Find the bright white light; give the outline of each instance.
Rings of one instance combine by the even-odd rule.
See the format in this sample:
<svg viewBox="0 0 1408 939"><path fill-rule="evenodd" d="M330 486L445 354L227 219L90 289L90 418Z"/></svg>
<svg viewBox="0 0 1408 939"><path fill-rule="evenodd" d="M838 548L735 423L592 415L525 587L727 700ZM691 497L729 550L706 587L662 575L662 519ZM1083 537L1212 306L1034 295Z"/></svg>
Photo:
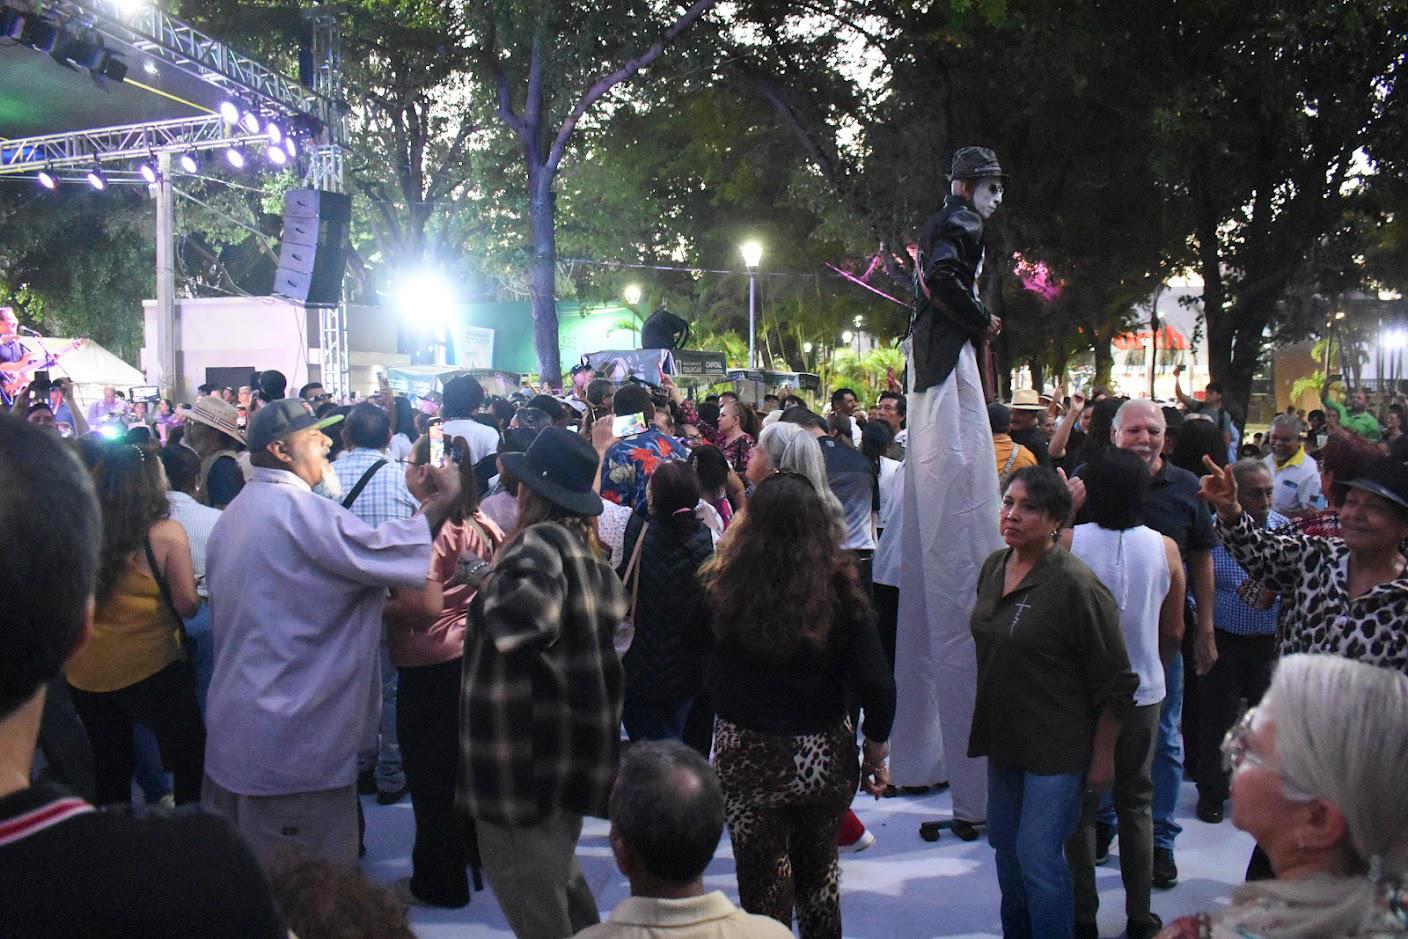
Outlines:
<svg viewBox="0 0 1408 939"><path fill-rule="evenodd" d="M87 181L95 190L104 191L107 185L107 181L105 176L100 169L95 167L86 174Z"/></svg>
<svg viewBox="0 0 1408 939"><path fill-rule="evenodd" d="M145 181L150 184L156 184L158 177L156 169L149 163L144 163L140 166L139 171Z"/></svg>
<svg viewBox="0 0 1408 939"><path fill-rule="evenodd" d="M241 169L245 167L247 161L243 152L237 148L230 148L225 151L225 155L227 160L231 166L237 169Z"/></svg>
<svg viewBox="0 0 1408 939"><path fill-rule="evenodd" d="M1334 320L1342 320L1345 316L1344 311L1337 311L1334 315Z"/></svg>
<svg viewBox="0 0 1408 939"><path fill-rule="evenodd" d="M149 59L143 63L143 70L149 77L159 77L159 68L153 60Z"/></svg>
<svg viewBox="0 0 1408 939"><path fill-rule="evenodd" d="M1393 350L1398 350L1408 347L1408 332L1402 329L1393 329L1385 332L1382 337L1381 342L1382 346L1386 349Z"/></svg>
<svg viewBox="0 0 1408 939"><path fill-rule="evenodd" d="M858 315L854 317L853 323L857 330L861 328L863 321L863 316Z"/></svg>
<svg viewBox="0 0 1408 939"><path fill-rule="evenodd" d="M269 141L273 144L279 144L283 137L283 133L276 123L270 122L267 126L266 130Z"/></svg>
<svg viewBox="0 0 1408 939"><path fill-rule="evenodd" d="M50 190L54 190L57 184L57 180L51 173L46 170L40 170L37 175L38 182L45 188Z"/></svg>
<svg viewBox="0 0 1408 939"><path fill-rule="evenodd" d="M750 241L743 244L740 248L745 264L750 269L758 267L761 261L762 253L763 249L760 243L756 241Z"/></svg>
<svg viewBox="0 0 1408 939"><path fill-rule="evenodd" d="M198 170L198 164L193 151L188 151L179 157L179 162L183 170L194 175Z"/></svg>
<svg viewBox="0 0 1408 939"><path fill-rule="evenodd" d="M266 152L267 157L272 164L276 166L282 166L287 162L288 157L285 151L279 145L270 145Z"/></svg>
<svg viewBox="0 0 1408 939"><path fill-rule="evenodd" d="M809 354L813 351L813 343L809 342L803 342L803 349L804 353Z"/></svg>
<svg viewBox="0 0 1408 939"><path fill-rule="evenodd" d="M239 119L239 112L237 107L233 102L225 101L219 105L219 111L224 121L228 124L236 124Z"/></svg>
<svg viewBox="0 0 1408 939"><path fill-rule="evenodd" d="M247 111L243 113L242 124L247 131L252 134L258 134L261 126L259 118L253 111Z"/></svg>
<svg viewBox="0 0 1408 939"><path fill-rule="evenodd" d="M297 145L295 141L292 137L285 137L283 141L283 147L289 157L297 157Z"/></svg>
<svg viewBox="0 0 1408 939"><path fill-rule="evenodd" d="M101 435L110 440L115 440L123 433L123 429L116 423L105 423L98 429Z"/></svg>
<svg viewBox="0 0 1408 939"><path fill-rule="evenodd" d="M843 332L841 337L843 342L847 344L851 343L854 337L854 335L850 330Z"/></svg>
<svg viewBox="0 0 1408 939"><path fill-rule="evenodd" d="M641 288L637 285L631 284L625 287L624 292L624 298L629 305L634 305L640 302L642 294Z"/></svg>
<svg viewBox="0 0 1408 939"><path fill-rule="evenodd" d="M116 4L122 13L127 14L138 12L148 5L146 0L115 0Z"/></svg>
<svg viewBox="0 0 1408 939"><path fill-rule="evenodd" d="M414 323L440 327L451 325L455 320L458 299L452 283L443 272L428 268L403 274L398 281L394 296L396 308L402 317Z"/></svg>

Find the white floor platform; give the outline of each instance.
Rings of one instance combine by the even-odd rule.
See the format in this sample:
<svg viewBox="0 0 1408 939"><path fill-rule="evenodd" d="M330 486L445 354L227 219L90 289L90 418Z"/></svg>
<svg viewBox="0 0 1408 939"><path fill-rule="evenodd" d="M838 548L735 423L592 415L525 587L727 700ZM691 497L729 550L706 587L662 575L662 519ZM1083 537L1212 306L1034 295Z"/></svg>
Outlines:
<svg viewBox="0 0 1408 939"><path fill-rule="evenodd" d="M1000 937L998 892L991 848L982 840L966 844L946 833L940 843L926 843L917 835L920 821L948 815L948 794L875 801L862 793L855 802L856 811L878 839L865 853L842 856L842 910L845 936L866 939L923 939L938 936ZM1154 891L1153 909L1167 920L1227 903L1234 886L1241 884L1253 842L1227 822L1211 827L1192 817L1197 793L1185 782L1178 818L1184 829L1175 851L1181 882L1171 891ZM362 799L367 815L365 873L375 881L387 884L410 873L409 857L413 828L409 798L392 807L381 807L370 797ZM488 885L463 910L412 910L412 925L422 939L453 936L512 937ZM628 893L628 884L615 868L606 839L607 822L589 818L577 852L604 916ZM1118 937L1124 930L1123 896L1118 874L1118 842L1109 863L1097 870L1101 894L1100 935ZM722 890L736 900L736 881L727 834L705 876L706 888Z"/></svg>

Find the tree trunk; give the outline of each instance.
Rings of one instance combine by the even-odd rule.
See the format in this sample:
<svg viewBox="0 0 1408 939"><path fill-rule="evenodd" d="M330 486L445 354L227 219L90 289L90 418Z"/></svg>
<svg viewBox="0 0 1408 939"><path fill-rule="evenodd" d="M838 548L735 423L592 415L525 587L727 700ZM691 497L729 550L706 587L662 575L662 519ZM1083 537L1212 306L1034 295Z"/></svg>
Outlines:
<svg viewBox="0 0 1408 939"><path fill-rule="evenodd" d="M551 176L541 166L529 168L530 220L534 254L530 276L530 292L534 325L534 343L539 369L539 384L558 389L561 385L561 369L555 294L555 201L551 186Z"/></svg>
<svg viewBox="0 0 1408 939"><path fill-rule="evenodd" d="M1028 361L1028 365L1031 377L1031 387L1040 393L1043 389L1044 385L1044 371L1043 364L1038 356L1033 356Z"/></svg>

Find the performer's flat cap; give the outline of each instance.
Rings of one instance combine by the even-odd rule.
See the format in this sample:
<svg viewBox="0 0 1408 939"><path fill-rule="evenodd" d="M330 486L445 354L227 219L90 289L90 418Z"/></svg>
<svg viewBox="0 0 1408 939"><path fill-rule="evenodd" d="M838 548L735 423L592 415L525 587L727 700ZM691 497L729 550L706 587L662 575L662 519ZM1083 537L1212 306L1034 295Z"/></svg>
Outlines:
<svg viewBox="0 0 1408 939"><path fill-rule="evenodd" d="M954 153L949 180L977 179L987 177L997 177L1005 180L1009 177L1002 168L993 150L984 147L968 146L959 149Z"/></svg>

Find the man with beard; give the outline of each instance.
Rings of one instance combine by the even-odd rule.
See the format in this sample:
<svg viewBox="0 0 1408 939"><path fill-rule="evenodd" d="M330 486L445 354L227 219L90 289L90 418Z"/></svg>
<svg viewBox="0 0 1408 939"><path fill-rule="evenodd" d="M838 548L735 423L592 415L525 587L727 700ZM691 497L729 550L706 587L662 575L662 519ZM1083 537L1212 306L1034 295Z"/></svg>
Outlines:
<svg viewBox="0 0 1408 939"><path fill-rule="evenodd" d="M315 495L312 488L332 472L326 456L331 444L321 428L342 418L318 419L304 400L283 398L256 411L247 434L255 476L211 531L206 576L212 598L215 668L208 695L206 769L202 799L208 809L232 822L258 856L266 862L285 849L299 850L340 864L355 864L358 855L357 754L362 743L373 739L379 716L378 648L387 588L425 589L432 539L459 492L458 466L433 468L435 492L415 518L388 521L374 529L335 501Z"/></svg>

